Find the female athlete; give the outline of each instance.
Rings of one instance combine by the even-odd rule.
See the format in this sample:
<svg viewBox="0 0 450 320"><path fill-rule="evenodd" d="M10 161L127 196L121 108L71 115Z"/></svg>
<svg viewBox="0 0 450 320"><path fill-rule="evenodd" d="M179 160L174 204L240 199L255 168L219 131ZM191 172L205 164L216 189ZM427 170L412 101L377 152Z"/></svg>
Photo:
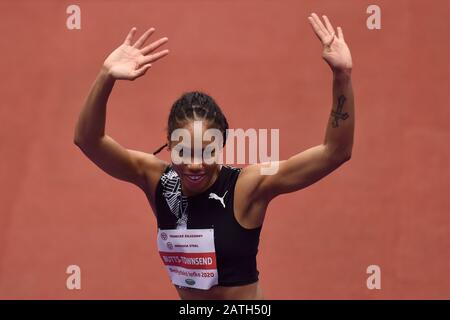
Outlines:
<svg viewBox="0 0 450 320"><path fill-rule="evenodd" d="M278 195L299 190L312 184L329 174L351 158L355 116L351 79L352 59L341 28L337 27L337 33L326 16L319 17L313 12L307 19L323 46L322 56L331 68L333 76L332 91L332 107L323 143L292 156L288 159L277 162L278 172L268 175L261 174L262 164L252 164L238 168L214 162L198 161L185 161L196 157L179 154L184 161L168 163L156 157L156 153L167 147L173 156L176 147L184 143L183 150L199 151L202 155L210 144L210 140L202 140L198 146L173 139L173 133L180 128L195 137L195 124L200 123L201 132L214 128L223 135L223 146L227 137L228 121L212 97L204 93L196 91L185 93L173 104L168 119L167 144L152 154L124 148L105 133L106 103L116 80L134 80L144 75L152 64L168 54L168 50L156 51L169 40L165 37L145 46L145 43L155 29L151 27L133 44L136 28L132 28L123 43L107 57L93 85L78 119L75 131L74 142L90 160L111 176L135 184L145 193L156 217L158 232L158 249L169 276L181 299L263 299L256 262L260 233L269 202Z"/></svg>

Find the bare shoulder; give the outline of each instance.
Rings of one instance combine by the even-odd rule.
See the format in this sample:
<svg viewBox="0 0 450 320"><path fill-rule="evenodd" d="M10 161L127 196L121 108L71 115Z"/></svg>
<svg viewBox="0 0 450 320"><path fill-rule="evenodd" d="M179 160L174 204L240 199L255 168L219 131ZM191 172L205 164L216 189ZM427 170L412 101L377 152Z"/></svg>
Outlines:
<svg viewBox="0 0 450 320"><path fill-rule="evenodd" d="M255 228L261 226L264 220L265 212L269 202L267 197L264 196L261 192L261 186L264 180L264 176L261 174L259 165L255 164L253 165L249 165L241 169L235 188L234 207L234 213L236 218L241 225L247 228Z"/></svg>
<svg viewBox="0 0 450 320"><path fill-rule="evenodd" d="M236 186L236 191L251 194L258 188L262 181L258 165L249 165L243 168L242 168L237 181Z"/></svg>
<svg viewBox="0 0 450 320"><path fill-rule="evenodd" d="M155 155L135 150L128 150L136 160L137 164L140 169L140 176L141 174L145 182L139 186L145 193L153 199L156 189L159 180L166 169L169 165L169 163L156 157Z"/></svg>
<svg viewBox="0 0 450 320"><path fill-rule="evenodd" d="M236 191L239 193L245 194L249 200L256 201L270 201L271 198L269 193L265 194L265 186L268 175L264 173L268 166L267 163L259 163L257 164L252 164L242 168L237 183L236 187Z"/></svg>

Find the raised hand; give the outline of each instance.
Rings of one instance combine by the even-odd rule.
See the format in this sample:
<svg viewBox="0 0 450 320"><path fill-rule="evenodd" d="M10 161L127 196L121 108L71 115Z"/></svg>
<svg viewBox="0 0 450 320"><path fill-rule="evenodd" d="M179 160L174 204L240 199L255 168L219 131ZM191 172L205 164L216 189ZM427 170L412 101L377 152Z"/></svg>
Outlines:
<svg viewBox="0 0 450 320"><path fill-rule="evenodd" d="M133 80L145 74L146 72L152 65L151 63L160 59L168 54L169 50L165 50L153 53L156 49L168 41L167 37L162 38L144 47L146 41L155 30L155 28L149 28L133 45L131 44L137 28L132 28L125 40L123 44L113 51L105 60L103 66L105 68L109 75L116 79L120 79Z"/></svg>
<svg viewBox="0 0 450 320"><path fill-rule="evenodd" d="M342 28L337 27L337 35L327 16L323 15L324 24L321 20L314 12L308 18L309 22L318 38L322 42L323 48L322 58L329 64L334 73L342 71L347 72L351 72L352 66L352 59L350 51L344 39Z"/></svg>

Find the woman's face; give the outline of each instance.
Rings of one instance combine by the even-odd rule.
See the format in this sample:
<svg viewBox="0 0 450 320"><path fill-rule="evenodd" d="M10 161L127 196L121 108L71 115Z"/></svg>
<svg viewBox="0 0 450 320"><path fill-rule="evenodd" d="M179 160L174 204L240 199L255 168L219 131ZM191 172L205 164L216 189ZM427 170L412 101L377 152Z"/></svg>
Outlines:
<svg viewBox="0 0 450 320"><path fill-rule="evenodd" d="M168 145L171 152L176 150L177 154L185 160L180 164L174 163L174 159L172 159L172 165L174 169L178 174L181 180L183 194L187 196L191 196L202 193L212 185L217 177L221 166L215 162L211 164L207 164L202 156L196 157L194 156L202 155L206 147L211 144L211 141L201 139L201 149L195 150L194 147L194 121L188 121L181 129L185 129L190 136L191 145L185 144L188 142L182 141L169 141ZM201 121L201 137L203 137L203 133L209 128L208 123L209 122ZM199 136L200 125L197 128L197 135ZM182 153L188 150L188 155ZM196 150L198 154L194 154ZM196 121L198 126L199 121ZM215 149L212 155L214 156Z"/></svg>

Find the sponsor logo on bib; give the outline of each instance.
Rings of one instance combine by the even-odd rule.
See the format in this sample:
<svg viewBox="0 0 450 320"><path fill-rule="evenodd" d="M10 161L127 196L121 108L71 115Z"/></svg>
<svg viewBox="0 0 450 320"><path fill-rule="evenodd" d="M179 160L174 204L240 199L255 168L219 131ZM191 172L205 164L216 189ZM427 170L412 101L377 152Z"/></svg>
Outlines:
<svg viewBox="0 0 450 320"><path fill-rule="evenodd" d="M158 230L158 245L159 253L173 284L180 286L187 284L193 288L202 289L206 290L218 284L218 276L214 238L214 229L172 229Z"/></svg>

